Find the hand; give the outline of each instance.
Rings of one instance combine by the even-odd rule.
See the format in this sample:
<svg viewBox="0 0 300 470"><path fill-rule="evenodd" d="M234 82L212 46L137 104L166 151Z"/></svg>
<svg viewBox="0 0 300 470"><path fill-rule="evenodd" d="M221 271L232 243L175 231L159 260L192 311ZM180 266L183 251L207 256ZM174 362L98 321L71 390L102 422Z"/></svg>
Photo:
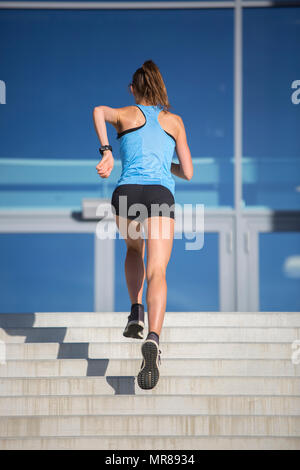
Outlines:
<svg viewBox="0 0 300 470"><path fill-rule="evenodd" d="M96 169L98 173L102 178L106 178L109 177L114 165L114 158L111 151L110 150L106 150L103 154L101 161L100 161L96 167Z"/></svg>

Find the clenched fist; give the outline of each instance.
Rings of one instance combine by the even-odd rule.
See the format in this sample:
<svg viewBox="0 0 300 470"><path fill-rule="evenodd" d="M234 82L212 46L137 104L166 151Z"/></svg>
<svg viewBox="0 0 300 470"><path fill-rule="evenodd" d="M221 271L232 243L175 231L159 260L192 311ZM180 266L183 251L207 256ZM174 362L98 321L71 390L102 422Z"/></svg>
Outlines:
<svg viewBox="0 0 300 470"><path fill-rule="evenodd" d="M97 172L102 178L106 178L109 177L114 165L114 158L111 151L110 150L106 150L103 154L103 156L101 160L96 167Z"/></svg>

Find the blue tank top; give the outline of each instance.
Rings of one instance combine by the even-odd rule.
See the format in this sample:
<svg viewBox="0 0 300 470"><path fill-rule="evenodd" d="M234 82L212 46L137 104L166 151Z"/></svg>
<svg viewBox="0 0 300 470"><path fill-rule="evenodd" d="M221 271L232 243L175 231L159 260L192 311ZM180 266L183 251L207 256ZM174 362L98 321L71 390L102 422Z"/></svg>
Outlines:
<svg viewBox="0 0 300 470"><path fill-rule="evenodd" d="M158 114L162 111L160 107L152 105L150 106L138 104L136 106L140 108L145 118L145 123L138 127L129 129L117 134L117 138L120 139L120 153L122 164L122 170L121 175L117 182L116 187L122 184L158 184L166 186L175 196L175 181L170 170L173 155L176 143L175 138L161 127L158 120Z"/></svg>

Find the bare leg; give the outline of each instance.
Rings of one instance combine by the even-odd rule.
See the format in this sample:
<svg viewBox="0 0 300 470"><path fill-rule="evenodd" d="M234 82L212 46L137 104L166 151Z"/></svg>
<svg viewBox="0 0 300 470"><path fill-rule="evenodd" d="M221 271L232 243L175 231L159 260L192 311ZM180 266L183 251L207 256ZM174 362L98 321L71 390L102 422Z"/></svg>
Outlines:
<svg viewBox="0 0 300 470"><path fill-rule="evenodd" d="M167 217L158 216L145 219L146 228L147 256L147 268L146 272L147 280L147 292L146 297L148 317L149 331L152 331L160 335L163 323L167 300L167 294L166 271L172 250L174 234L174 219Z"/></svg>
<svg viewBox="0 0 300 470"><path fill-rule="evenodd" d="M130 297L131 303L142 303L143 290L146 272L145 271L144 259L145 249L145 241L142 235L140 222L137 222L126 219L127 223L124 224L126 228L125 232L123 234L123 227L120 223L121 217L116 215L116 222L121 234L124 238L127 246L127 250L125 262L125 274L128 291ZM140 237L136 239L130 238L128 231L129 224L135 224L135 230L140 233Z"/></svg>

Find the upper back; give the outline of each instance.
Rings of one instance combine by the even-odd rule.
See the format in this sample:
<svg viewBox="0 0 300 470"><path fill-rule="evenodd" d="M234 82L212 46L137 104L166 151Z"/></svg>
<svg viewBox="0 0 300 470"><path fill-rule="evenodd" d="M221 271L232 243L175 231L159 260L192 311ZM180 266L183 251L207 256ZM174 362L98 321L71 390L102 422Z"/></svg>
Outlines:
<svg viewBox="0 0 300 470"><path fill-rule="evenodd" d="M160 107L152 105L151 106L136 104L137 105L128 106L123 108L119 108L119 121L117 130L119 138L128 133L142 128L147 125L147 128L155 127L171 137L176 145L176 139L179 131L178 127L179 125L178 120L176 115L168 111L164 111Z"/></svg>
<svg viewBox="0 0 300 470"><path fill-rule="evenodd" d="M121 143L121 149L122 157L129 158L135 153L137 148L142 145L144 155L144 149L149 155L148 163L151 165L153 160L152 156L158 152L169 168L175 147L182 172L189 180L193 174L193 166L191 154L187 140L186 130L181 116L166 112L155 106L136 105L123 108L119 108L119 115L120 125L118 131L118 138L125 136Z"/></svg>

